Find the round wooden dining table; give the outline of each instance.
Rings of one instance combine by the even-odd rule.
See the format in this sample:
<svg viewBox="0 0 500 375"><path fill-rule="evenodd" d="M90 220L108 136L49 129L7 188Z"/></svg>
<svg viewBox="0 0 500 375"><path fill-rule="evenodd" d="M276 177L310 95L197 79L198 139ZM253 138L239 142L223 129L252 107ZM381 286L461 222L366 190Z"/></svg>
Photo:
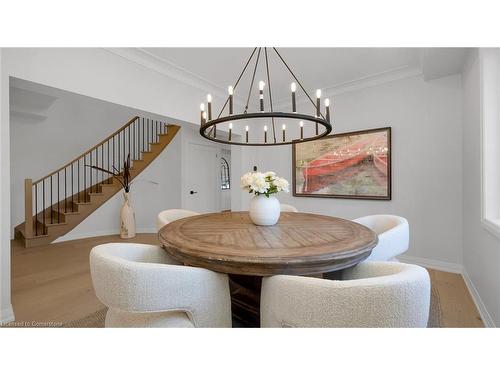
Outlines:
<svg viewBox="0 0 500 375"><path fill-rule="evenodd" d="M366 227L355 222L335 217L304 213L282 212L278 224L271 226L257 226L253 224L247 212L225 212L198 215L174 221L159 230L159 239L163 247L172 257L186 265L206 268L214 271L228 274L230 283L233 319L234 324L241 326L258 327L260 323L260 292L262 277L280 274L295 275L308 275L317 277L354 266L368 257L378 241L376 233Z"/></svg>

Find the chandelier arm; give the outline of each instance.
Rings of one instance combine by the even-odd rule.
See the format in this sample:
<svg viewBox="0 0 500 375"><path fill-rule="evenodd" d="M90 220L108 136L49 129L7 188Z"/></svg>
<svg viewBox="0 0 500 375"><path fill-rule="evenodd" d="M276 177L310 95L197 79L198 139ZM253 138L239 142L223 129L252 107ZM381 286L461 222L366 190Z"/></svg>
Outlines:
<svg viewBox="0 0 500 375"><path fill-rule="evenodd" d="M272 95L271 88L271 82L269 68L268 60L267 47L264 47L265 57L267 75L268 83L268 88L271 112L274 112L273 107ZM276 143L275 124L274 117L272 117L272 121L273 135L274 143Z"/></svg>
<svg viewBox="0 0 500 375"><path fill-rule="evenodd" d="M244 113L247 113L248 107L252 89L254 83L256 72L257 67L259 62L260 55L262 47L260 47L258 53L252 77L251 83L250 85L247 99Z"/></svg>
<svg viewBox="0 0 500 375"><path fill-rule="evenodd" d="M303 86L299 80L295 75L291 69L280 54L279 53L275 47L273 47L274 50L287 69L288 70L299 85L304 93L312 104L316 110L318 109L315 102L312 99ZM324 116L321 112L322 111L319 112L321 117L326 120Z"/></svg>
<svg viewBox="0 0 500 375"><path fill-rule="evenodd" d="M257 49L257 47L255 47L252 53L246 63L235 84L233 87L235 90L250 62ZM223 107L222 108L217 118L220 118L221 115L227 105L229 101L229 96L228 96Z"/></svg>

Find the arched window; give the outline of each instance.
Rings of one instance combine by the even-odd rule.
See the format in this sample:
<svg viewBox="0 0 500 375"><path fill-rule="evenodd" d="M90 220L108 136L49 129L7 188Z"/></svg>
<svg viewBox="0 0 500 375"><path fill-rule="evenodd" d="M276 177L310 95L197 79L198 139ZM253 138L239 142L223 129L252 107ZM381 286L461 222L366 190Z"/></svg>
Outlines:
<svg viewBox="0 0 500 375"><path fill-rule="evenodd" d="M221 189L224 190L230 189L230 168L228 163L226 159L222 157L221 160Z"/></svg>

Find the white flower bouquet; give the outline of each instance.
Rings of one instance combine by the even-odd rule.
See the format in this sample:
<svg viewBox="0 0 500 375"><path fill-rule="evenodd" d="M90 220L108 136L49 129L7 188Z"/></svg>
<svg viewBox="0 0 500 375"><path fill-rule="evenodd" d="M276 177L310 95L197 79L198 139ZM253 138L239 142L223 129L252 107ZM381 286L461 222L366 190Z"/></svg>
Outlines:
<svg viewBox="0 0 500 375"><path fill-rule="evenodd" d="M276 172L269 171L264 173L258 172L249 172L243 175L240 180L241 188L246 191L252 194L259 195L264 195L269 198L270 195L280 192L289 192L289 182L285 179L281 177L276 176Z"/></svg>

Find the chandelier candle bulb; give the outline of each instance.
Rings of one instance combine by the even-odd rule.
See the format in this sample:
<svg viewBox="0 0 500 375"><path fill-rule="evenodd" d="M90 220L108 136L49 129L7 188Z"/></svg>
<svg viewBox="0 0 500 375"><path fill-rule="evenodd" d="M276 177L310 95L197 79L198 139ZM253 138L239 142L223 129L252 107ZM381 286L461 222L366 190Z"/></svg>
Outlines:
<svg viewBox="0 0 500 375"><path fill-rule="evenodd" d="M246 143L248 143L249 139L249 129L248 124L246 127L245 125L246 137Z"/></svg>
<svg viewBox="0 0 500 375"><path fill-rule="evenodd" d="M259 84L259 93L260 111L263 112L264 112L264 97L263 92L265 84L263 81L260 81Z"/></svg>
<svg viewBox="0 0 500 375"><path fill-rule="evenodd" d="M303 135L304 128L303 130L304 122L302 121L300 121L300 139L304 139L303 138L304 133Z"/></svg>
<svg viewBox="0 0 500 375"><path fill-rule="evenodd" d="M296 83L294 82L291 83L292 101L292 112L294 113L298 112L296 110Z"/></svg>
<svg viewBox="0 0 500 375"><path fill-rule="evenodd" d="M232 115L233 113L233 97L234 91L232 86L230 86L228 87L229 99L229 114Z"/></svg>
<svg viewBox="0 0 500 375"><path fill-rule="evenodd" d="M282 141L285 142L286 136L285 131L286 133L286 124L283 124L282 127Z"/></svg>
<svg viewBox="0 0 500 375"><path fill-rule="evenodd" d="M205 110L205 106L204 103L201 103L200 106L200 120L202 124L204 123L203 118L203 114Z"/></svg>
<svg viewBox="0 0 500 375"><path fill-rule="evenodd" d="M212 97L209 93L207 96L207 98L208 120L211 121L212 119Z"/></svg>
<svg viewBox="0 0 500 375"><path fill-rule="evenodd" d="M317 97L316 104L316 116L319 117L320 117L321 113L320 111L321 97L321 90L319 89L317 90L316 91L316 99Z"/></svg>
<svg viewBox="0 0 500 375"><path fill-rule="evenodd" d="M232 139L232 132L233 124L231 123L229 123L229 139L227 140L231 141Z"/></svg>
<svg viewBox="0 0 500 375"><path fill-rule="evenodd" d="M330 122L330 101L327 97L327 99L325 99L326 118L327 122Z"/></svg>
<svg viewBox="0 0 500 375"><path fill-rule="evenodd" d="M264 142L267 143L267 126L264 126Z"/></svg>
<svg viewBox="0 0 500 375"><path fill-rule="evenodd" d="M201 123L203 126L206 122L206 117L207 119L206 113L207 112L203 111L201 117Z"/></svg>

